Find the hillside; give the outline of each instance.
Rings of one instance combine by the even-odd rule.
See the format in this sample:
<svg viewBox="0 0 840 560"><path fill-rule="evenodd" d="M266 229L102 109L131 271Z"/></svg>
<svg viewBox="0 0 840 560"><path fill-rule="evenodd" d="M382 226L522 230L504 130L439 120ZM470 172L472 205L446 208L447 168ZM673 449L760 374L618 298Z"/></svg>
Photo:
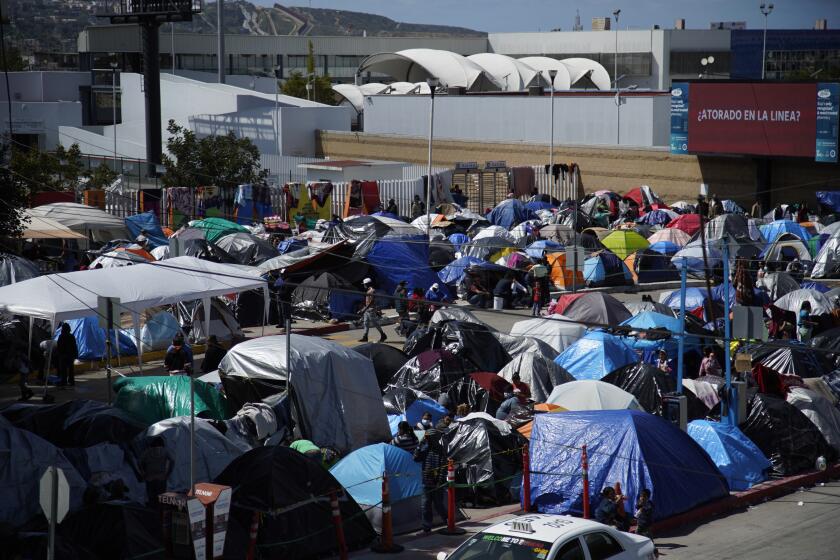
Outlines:
<svg viewBox="0 0 840 560"><path fill-rule="evenodd" d="M225 33L263 35L382 36L484 36L485 33L459 27L434 25L401 23L379 15L351 11L300 7L286 7L276 3L273 7L261 7L244 0L225 0ZM7 0L10 23L6 29L10 42L26 54L37 52L75 52L79 32L86 26L107 24L107 20L95 17L97 13L108 11L109 0ZM216 2L205 2L204 10L193 22L176 24L176 30L201 33L216 33Z"/></svg>

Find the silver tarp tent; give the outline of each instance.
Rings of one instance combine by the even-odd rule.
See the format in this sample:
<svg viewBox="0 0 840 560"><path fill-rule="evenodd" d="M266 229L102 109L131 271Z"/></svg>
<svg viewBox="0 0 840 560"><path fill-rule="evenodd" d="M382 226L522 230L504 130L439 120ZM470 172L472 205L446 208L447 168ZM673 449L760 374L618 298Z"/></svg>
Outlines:
<svg viewBox="0 0 840 560"><path fill-rule="evenodd" d="M567 382L575 381L574 377L561 367L554 363L552 358L533 353L525 353L515 358L499 371L498 375L508 381L512 380L514 374L519 374L521 381L529 386L531 393L531 398L536 402L546 402L554 387Z"/></svg>

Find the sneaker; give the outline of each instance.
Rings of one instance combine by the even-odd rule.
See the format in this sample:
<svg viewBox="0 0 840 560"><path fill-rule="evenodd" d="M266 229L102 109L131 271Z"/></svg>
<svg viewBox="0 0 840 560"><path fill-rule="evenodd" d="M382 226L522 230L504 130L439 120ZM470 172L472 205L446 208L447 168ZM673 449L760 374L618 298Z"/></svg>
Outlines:
<svg viewBox="0 0 840 560"><path fill-rule="evenodd" d="M362 338L357 341L359 342L368 342L368 337L362 337Z"/></svg>
<svg viewBox="0 0 840 560"><path fill-rule="evenodd" d="M382 343L386 341L387 340L387 336L384 334L382 334L379 340L380 343Z"/></svg>

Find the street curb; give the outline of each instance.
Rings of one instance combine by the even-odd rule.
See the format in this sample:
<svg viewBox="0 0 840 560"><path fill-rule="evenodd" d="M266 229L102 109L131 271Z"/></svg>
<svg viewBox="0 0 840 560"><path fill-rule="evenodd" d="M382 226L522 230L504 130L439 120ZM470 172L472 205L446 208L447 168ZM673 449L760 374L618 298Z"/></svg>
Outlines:
<svg viewBox="0 0 840 560"><path fill-rule="evenodd" d="M746 491L734 493L727 497L704 505L653 524L652 529L653 534L664 532L689 524L707 521L712 517L724 514L791 493L804 486L811 486L819 482L826 482L833 478L840 478L840 463L836 463L828 467L826 471L812 471L802 474L762 483L755 486Z"/></svg>

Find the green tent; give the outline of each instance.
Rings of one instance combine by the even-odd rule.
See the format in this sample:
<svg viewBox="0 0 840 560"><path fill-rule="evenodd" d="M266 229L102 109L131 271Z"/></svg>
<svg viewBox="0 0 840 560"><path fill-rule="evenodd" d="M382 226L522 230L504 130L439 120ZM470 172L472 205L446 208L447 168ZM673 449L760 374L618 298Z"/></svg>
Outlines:
<svg viewBox="0 0 840 560"><path fill-rule="evenodd" d="M114 405L123 410L132 417L149 425L169 418L180 416L190 416L190 381L188 376L179 375L177 376L158 376L126 377L117 379L114 384L116 395ZM195 414L204 418L221 420L229 418L227 399L214 387L200 380L195 380Z"/></svg>
<svg viewBox="0 0 840 560"><path fill-rule="evenodd" d="M604 246L618 256L621 260L625 260L629 255L635 253L636 251L648 248L650 244L644 237L635 231L631 230L616 230L605 237L600 241Z"/></svg>
<svg viewBox="0 0 840 560"><path fill-rule="evenodd" d="M248 233L250 231L243 226L234 222L221 218L213 217L209 217L194 223L192 227L202 230L208 242L214 242L220 238L231 233L244 232Z"/></svg>

